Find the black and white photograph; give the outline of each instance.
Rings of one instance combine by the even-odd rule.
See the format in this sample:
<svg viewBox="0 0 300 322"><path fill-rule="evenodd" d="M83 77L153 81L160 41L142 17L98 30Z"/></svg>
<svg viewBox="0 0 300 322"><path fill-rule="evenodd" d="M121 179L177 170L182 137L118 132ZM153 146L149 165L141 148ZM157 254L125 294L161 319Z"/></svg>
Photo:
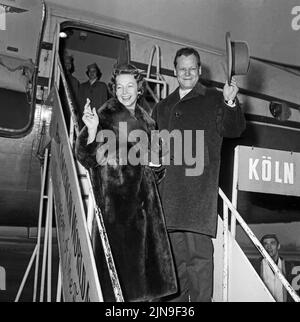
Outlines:
<svg viewBox="0 0 300 322"><path fill-rule="evenodd" d="M0 1L0 302L102 302L98 317L132 319L186 318L197 319L201 317L199 302L300 302L300 0L4 0Z"/></svg>

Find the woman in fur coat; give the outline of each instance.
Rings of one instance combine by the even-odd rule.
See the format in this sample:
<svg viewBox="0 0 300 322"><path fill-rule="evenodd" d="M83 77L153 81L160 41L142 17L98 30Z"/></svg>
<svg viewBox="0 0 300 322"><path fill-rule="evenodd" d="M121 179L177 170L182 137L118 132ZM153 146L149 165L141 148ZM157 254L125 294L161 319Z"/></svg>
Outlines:
<svg viewBox="0 0 300 322"><path fill-rule="evenodd" d="M151 152L159 152L159 144L151 144L151 131L155 130L155 122L137 102L142 90L143 80L138 70L132 65L120 65L115 68L113 75L113 89L116 97L109 100L96 111L95 107L91 108L88 100L84 110L83 121L85 126L81 131L76 142L76 156L83 166L90 170L92 183L97 204L101 210L124 299L126 301L151 301L176 292L177 287L173 261L166 229L164 217L157 187L157 177L155 171L147 163L147 158ZM101 287L105 301L115 301L104 256L99 233L95 231L93 238L95 256ZM133 139L127 140L129 136L137 133L145 134L139 144Z"/></svg>

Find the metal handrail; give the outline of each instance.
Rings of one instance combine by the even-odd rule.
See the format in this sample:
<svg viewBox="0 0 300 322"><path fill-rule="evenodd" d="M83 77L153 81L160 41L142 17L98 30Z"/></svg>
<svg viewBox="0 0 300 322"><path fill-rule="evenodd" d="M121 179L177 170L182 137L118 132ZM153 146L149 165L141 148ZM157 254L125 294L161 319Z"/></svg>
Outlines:
<svg viewBox="0 0 300 322"><path fill-rule="evenodd" d="M160 73L160 49L158 45L154 45L151 50L149 62L147 70L147 78L150 78L151 67L152 65L153 57L156 50L157 59L157 62L156 67L157 71L156 76L157 76L157 78Z"/></svg>
<svg viewBox="0 0 300 322"><path fill-rule="evenodd" d="M57 57L58 70L62 80L63 84L63 88L64 88L67 99L68 106L70 113L72 122L73 122L76 135L80 134L79 133L79 126L76 115L76 108L72 99L72 95L67 81L66 77L64 73L64 69L63 68L59 57ZM71 134L72 132L72 130L74 129L70 129ZM73 140L73 136L71 136L72 141Z"/></svg>
<svg viewBox="0 0 300 322"><path fill-rule="evenodd" d="M219 187L219 194L222 199L224 204L230 209L231 213L236 219L239 223L247 235L261 254L266 260L282 284L288 292L295 302L300 302L300 298L282 273L281 271L267 252L263 246L255 235L250 228L246 223L238 212L234 207L230 200L227 198L223 191Z"/></svg>
<svg viewBox="0 0 300 322"><path fill-rule="evenodd" d="M166 81L164 81L160 73L160 48L158 45L154 45L151 50L148 67L147 68L147 72L145 80L148 82L156 83L157 89L157 95L156 97L152 90L149 91L152 96L156 102L160 102L160 85L163 85L163 98L165 98L167 93L166 92L167 85ZM156 79L151 78L151 70L153 58L155 51L156 53Z"/></svg>
<svg viewBox="0 0 300 322"><path fill-rule="evenodd" d="M92 214L96 218L98 230L100 235L105 256L109 273L111 280L115 298L117 302L123 302L124 300L118 277L110 247L100 208L98 207L96 203L89 172L87 169L85 169L87 181L89 186L89 197L88 202L92 204L94 211ZM67 97L67 104L71 115L70 136L70 143L73 148L74 141L73 126L77 137L79 133L79 125L77 119L70 89L63 70L61 62L59 57L57 57L57 61L59 69L58 70L62 80L64 89ZM89 217L88 221L92 221Z"/></svg>

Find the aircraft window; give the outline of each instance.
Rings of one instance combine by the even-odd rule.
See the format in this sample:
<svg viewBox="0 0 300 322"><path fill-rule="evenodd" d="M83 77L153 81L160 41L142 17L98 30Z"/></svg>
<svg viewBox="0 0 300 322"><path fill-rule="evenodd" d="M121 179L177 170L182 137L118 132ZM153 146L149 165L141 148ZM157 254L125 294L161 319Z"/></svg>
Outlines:
<svg viewBox="0 0 300 322"><path fill-rule="evenodd" d="M1 108L1 112L0 127L5 129L16 130L20 130L25 127L28 123L30 115L30 105L27 99L26 93L24 93L12 90L0 88L0 92Z"/></svg>

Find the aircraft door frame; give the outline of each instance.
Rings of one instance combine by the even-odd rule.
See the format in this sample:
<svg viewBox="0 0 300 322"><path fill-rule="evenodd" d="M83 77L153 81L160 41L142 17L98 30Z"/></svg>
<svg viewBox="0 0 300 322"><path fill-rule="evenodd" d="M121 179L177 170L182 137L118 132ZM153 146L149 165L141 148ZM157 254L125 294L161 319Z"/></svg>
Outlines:
<svg viewBox="0 0 300 322"><path fill-rule="evenodd" d="M23 57L17 54L25 45L21 43L21 47L19 48L12 47L12 49L10 49L16 53L9 55L7 55L8 61L13 60L19 61L22 63L20 65L12 67L13 66L8 66L11 62L7 65L1 61L1 65L5 67L11 72L15 72L21 69L22 75L30 74L32 73L31 77L28 81L30 84L29 90L26 89L26 95L30 97L29 104L29 112L28 121L24 127L16 129L5 127L0 127L0 137L15 138L19 138L23 137L28 134L31 130L33 126L35 114L36 104L36 100L38 77L40 58L45 29L47 12L47 7L44 0L41 0L41 28L36 39L37 39L37 45L35 53L35 57ZM36 59L33 63L32 59ZM6 55L4 52L4 57ZM3 87L6 88L10 87Z"/></svg>

